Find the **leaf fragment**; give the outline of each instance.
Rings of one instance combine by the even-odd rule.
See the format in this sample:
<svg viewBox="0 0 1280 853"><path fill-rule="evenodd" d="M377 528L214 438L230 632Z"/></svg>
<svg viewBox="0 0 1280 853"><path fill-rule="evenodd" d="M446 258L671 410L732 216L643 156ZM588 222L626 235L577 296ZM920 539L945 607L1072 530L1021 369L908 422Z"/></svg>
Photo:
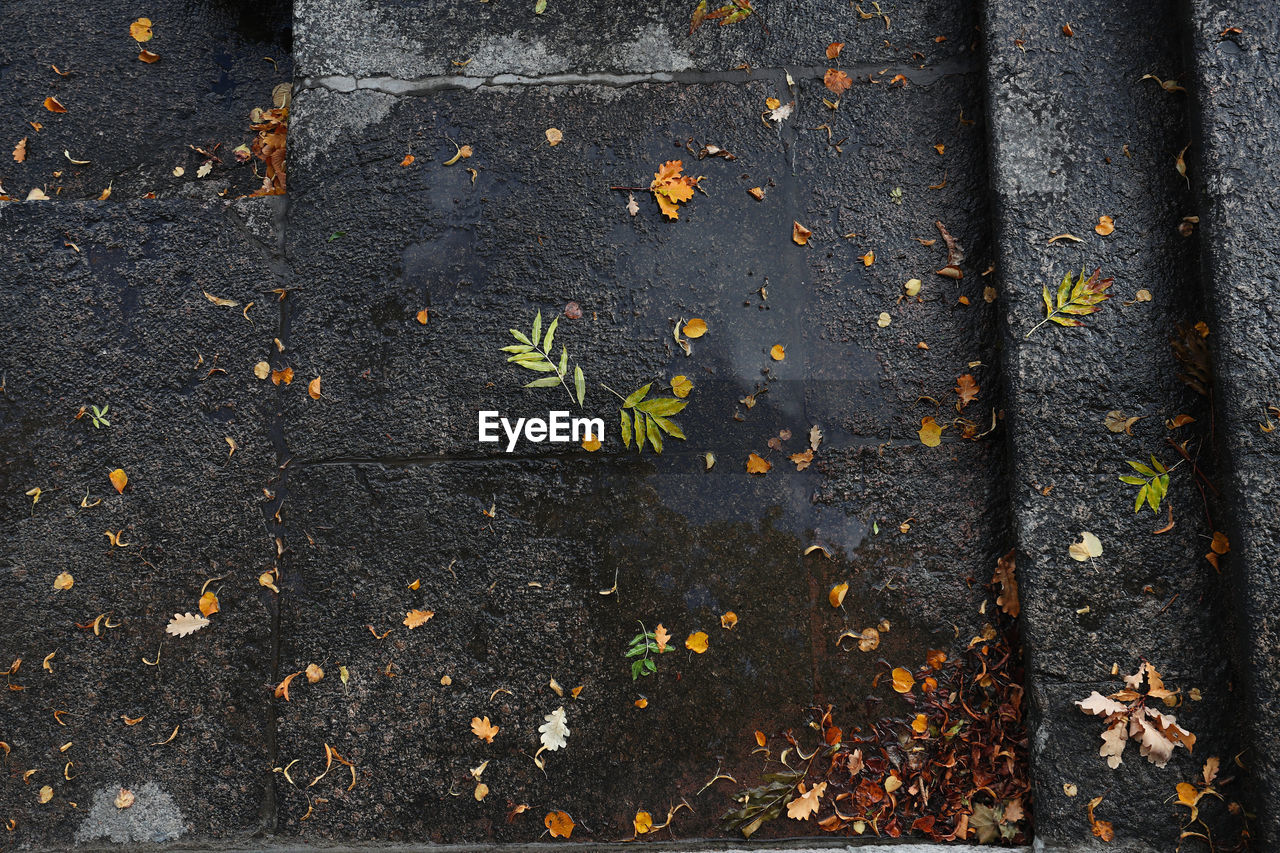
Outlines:
<svg viewBox="0 0 1280 853"><path fill-rule="evenodd" d="M209 625L211 620L202 615L198 616L188 612L184 614L175 614L165 628L167 634L178 637L185 637Z"/></svg>

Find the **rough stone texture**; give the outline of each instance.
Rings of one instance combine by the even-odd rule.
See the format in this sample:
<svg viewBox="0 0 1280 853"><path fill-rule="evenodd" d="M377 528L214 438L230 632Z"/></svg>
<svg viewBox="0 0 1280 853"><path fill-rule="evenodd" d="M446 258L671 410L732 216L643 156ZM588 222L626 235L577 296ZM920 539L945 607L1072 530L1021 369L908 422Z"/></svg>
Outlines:
<svg viewBox="0 0 1280 853"><path fill-rule="evenodd" d="M7 742L0 785L0 814L16 823L5 845L64 850L73 838L108 836L226 838L255 829L270 791L268 758L273 726L264 699L272 668L271 597L255 580L275 552L260 507L276 456L265 427L276 390L250 372L271 341L273 320L247 322L239 309L213 306L201 291L262 306L272 282L261 250L222 208L181 202L9 205L0 212L7 261L0 273L0 364L4 365L0 412L0 502L7 522L0 577L6 614L0 636L0 660L23 659L0 698L0 740ZM166 637L163 627L175 612L195 612L203 581L218 576L221 609L210 627L185 638ZM141 809L129 826L104 824L97 801L119 784L137 788ZM77 410L88 404L109 405L110 427L95 429ZM130 482L118 495L106 475L121 466ZM72 589L55 592L53 579L64 570L75 577ZM53 787L53 801L40 805L36 797L43 784ZM106 531L118 531L126 546L110 547ZM38 504L23 492L42 488ZM146 719L127 727L121 715ZM227 435L239 445L229 458Z"/></svg>
<svg viewBox="0 0 1280 853"><path fill-rule="evenodd" d="M124 0L97 0L60 6L39 0L7 0L0 8L0 30L6 34L0 49L0 183L13 198L23 199L34 186L52 197L95 200L109 185L116 200L137 198L153 191L157 197L193 196L211 198L223 190L234 196L257 188L251 164L236 165L231 149L252 139L248 113L255 107L270 108L273 86L291 81L288 5L279 2L241 3L230 0L155 0L144 6ZM130 23L143 16L152 19L154 37L144 45L162 58L151 65L137 60L138 44L130 35ZM213 151L223 160L206 179L197 179L196 170L205 160L188 146ZM26 162L16 163L10 153L22 137L28 137ZM46 97L55 96L68 112L55 115L42 105ZM186 170L181 178L171 174L179 165ZM64 78L52 70L51 64L70 74ZM71 164L67 158L90 162L86 165ZM28 122L44 126L38 133Z"/></svg>
<svg viewBox="0 0 1280 853"><path fill-rule="evenodd" d="M709 836L738 786L723 781L695 797L719 766L745 784L758 774L751 733L802 725L805 706L832 703L853 726L881 706L863 703L881 660L918 664L928 648L962 646L992 617L979 611L996 556L1008 548L998 431L975 443L959 439L961 416L988 430L999 395L994 306L984 299L988 261L980 79L963 59L950 71L861 74L833 112L818 74L757 71L749 78L605 86L490 86L398 96L307 87L296 96L290 221L284 358L305 378L323 376L324 398L311 400L298 381L282 395L289 463L280 678L316 662L329 673L318 685L296 684L282 712L279 763L294 761L295 788L281 783L281 833L308 839L526 841L539 837L546 810L569 809L590 841L626 838L636 808L663 810L687 796L698 811L676 817L677 837ZM526 391L498 349L541 308L547 321L574 299L585 316L561 322L557 336L589 375L588 413L605 419L604 450L523 443L511 457L476 441L476 412L483 407L528 416L568 402L560 389ZM624 453L617 434L617 405L599 381L623 391L685 373L696 385L680 421L689 440L669 440L662 458ZM662 219L646 189L633 190L641 211L628 215L626 186L647 186L658 164L675 157L706 183L673 223ZM633 685L622 653L639 620L671 628L680 652L659 659L660 675ZM541 773L531 760L543 716L564 703L573 735ZM835 652L836 636L886 619L893 625L876 655ZM813 423L827 435L812 468L801 473L765 442L787 428L786 454L800 450ZM946 257L935 221L942 219L969 251L963 282L936 276ZM678 319L698 316L711 327L687 359L671 336ZM323 767L326 743L357 765L355 789L345 766L307 788ZM950 425L942 447L924 448L915 434L926 415ZM955 378L972 372L983 389L962 414L955 411ZM796 102L796 113L779 127L760 120L768 96ZM470 718L488 715L502 730L491 747L469 734ZM769 476L748 478L743 462L751 449L773 460ZM695 629L711 634L711 652L691 656L680 644ZM477 804L469 770L487 759L488 799ZM400 623L409 607L435 610L434 620L410 632ZM844 579L854 584L842 611L826 604L827 590ZM557 698L546 685L552 676L567 689L586 685L579 700ZM815 231L808 248L791 242L793 219ZM704 144L726 147L737 159L695 158ZM911 277L925 279L920 301L898 299ZM813 542L829 547L834 560L801 554ZM775 823L762 836L816 831ZM533 807L509 825L504 814L520 801ZM718 626L727 609L741 617L733 632ZM559 146L546 145L547 127L565 133ZM940 9L910 26L950 20ZM474 156L443 165L465 143ZM768 357L773 343L786 346L785 361ZM967 39L972 19L948 35ZM720 460L705 473L704 450Z"/></svg>
<svg viewBox="0 0 1280 853"><path fill-rule="evenodd" d="M1141 78L1145 72L1176 79L1181 70L1176 9L1124 2L1088 10L1067 1L1025 4L988 4L986 20L997 265L1008 309L1005 369L1013 467L1009 483L1018 540L1033 736L1037 836L1049 842L1076 843L1091 836L1084 805L1092 796L1107 795L1097 817L1113 821L1118 839L1173 850L1187 813L1168 799L1175 783L1195 777L1207 755L1235 756L1237 700L1232 688L1231 633L1221 578L1206 560L1210 513L1187 463L1174 473L1168 497L1177 527L1158 536L1169 515L1132 512L1136 488L1116 481L1130 459L1145 461L1152 452L1171 467L1179 458L1165 439L1190 440L1189 451L1212 473L1208 405L1181 382L1169 342L1176 324L1200 321L1195 243L1176 232L1181 218L1197 209L1173 162L1189 140L1184 96ZM1123 766L1112 772L1097 754L1102 724L1071 705L1095 688L1106 694L1118 688L1110 670L1130 673L1149 659L1173 686L1200 689L1203 701L1185 701L1176 712L1181 723L1202 736L1192 756L1181 749L1165 770L1154 769L1131 748ZM1083 267L1115 277L1114 297L1080 329L1045 325L1026 337L1045 312L1040 289ZM1068 557L1068 546L1088 529L1104 544L1102 557L1082 564ZM1141 417L1130 435L1110 433L1102 422L1110 409ZM1092 230L1103 213L1115 217L1116 231L1105 238ZM1165 421L1182 412L1196 417L1196 423L1170 431ZM1084 240L1048 245L1048 238L1065 231ZM1152 302L1133 302L1140 287L1152 292ZM1079 797L1066 797L1063 783L1077 784ZM1069 21L1074 38L1060 31Z"/></svg>
<svg viewBox="0 0 1280 853"><path fill-rule="evenodd" d="M535 15L533 2L516 6L462 3L455 0L412 2L405 0L297 0L295 7L296 59L300 76L390 77L408 81L435 77L488 78L504 74L537 77L560 74L683 72L692 69L722 71L748 64L753 68L814 67L824 63L828 43L845 42L844 64L898 62L915 66L928 65L967 54L976 37L969 3L930 3L911 8L887 8L891 19L863 18L844 0L815 0L800 8L766 7L755 17L723 28L709 21L691 35L687 33L695 3L684 0L647 0L607 14L566 3L549 2L543 15Z"/></svg>
<svg viewBox="0 0 1280 853"><path fill-rule="evenodd" d="M1233 507L1229 524L1232 552L1228 559L1241 620L1242 679L1249 694L1248 721L1255 747L1248 758L1258 781L1263 844L1280 844L1280 767L1269 745L1280 731L1280 696L1276 692L1278 632L1270 604L1280 593L1280 577L1274 553L1280 537L1280 495L1275 474L1278 455L1276 433L1264 433L1259 427L1279 422L1273 407L1280 404L1280 318L1275 305L1278 279L1272 257L1280 142L1276 119L1280 106L1280 27L1270 6L1249 2L1191 2L1189 20L1198 105L1197 150L1190 173L1199 192L1204 269L1214 284L1212 290L1214 357L1220 383L1215 394L1219 435L1231 462L1225 486ZM1222 34L1229 27L1241 27L1243 34Z"/></svg>

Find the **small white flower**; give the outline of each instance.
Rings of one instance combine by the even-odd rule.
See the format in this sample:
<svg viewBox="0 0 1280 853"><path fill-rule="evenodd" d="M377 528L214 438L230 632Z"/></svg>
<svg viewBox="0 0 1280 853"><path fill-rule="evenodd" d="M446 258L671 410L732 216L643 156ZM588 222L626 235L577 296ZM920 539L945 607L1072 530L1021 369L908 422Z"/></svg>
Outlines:
<svg viewBox="0 0 1280 853"><path fill-rule="evenodd" d="M544 717L546 723L539 727L543 747L549 751L554 751L565 746L570 733L564 708L560 707Z"/></svg>

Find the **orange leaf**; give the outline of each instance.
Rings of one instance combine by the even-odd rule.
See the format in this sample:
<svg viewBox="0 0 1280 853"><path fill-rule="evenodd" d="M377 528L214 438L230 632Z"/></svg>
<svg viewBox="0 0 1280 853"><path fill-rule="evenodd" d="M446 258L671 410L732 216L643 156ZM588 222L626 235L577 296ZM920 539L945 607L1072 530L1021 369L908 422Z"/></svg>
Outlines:
<svg viewBox="0 0 1280 853"><path fill-rule="evenodd" d="M278 386L282 383L287 386L291 383L294 374L293 367L287 367L282 370L271 370L271 379L273 383Z"/></svg>
<svg viewBox="0 0 1280 853"><path fill-rule="evenodd" d="M474 717L471 721L471 730L476 737L485 741L492 744L494 736L499 732L499 727L492 725L488 717Z"/></svg>
<svg viewBox="0 0 1280 853"><path fill-rule="evenodd" d="M831 91L838 96L842 95L846 91L852 86L852 81L847 74L840 70L836 69L828 69L823 79L824 85Z"/></svg>
<svg viewBox="0 0 1280 853"><path fill-rule="evenodd" d="M67 110L55 97L51 96L45 99L44 105L47 110L54 113L66 113Z"/></svg>
<svg viewBox="0 0 1280 853"><path fill-rule="evenodd" d="M793 221L793 233L792 240L798 245L805 246L812 235L812 231L799 223L798 221Z"/></svg>
<svg viewBox="0 0 1280 853"><path fill-rule="evenodd" d="M721 616L721 624L723 628L731 630L735 628L738 622L738 617L734 611L728 611Z"/></svg>
<svg viewBox="0 0 1280 853"><path fill-rule="evenodd" d="M912 729L916 732L922 734L928 730L928 723L926 715L918 713L912 723Z"/></svg>
<svg viewBox="0 0 1280 853"><path fill-rule="evenodd" d="M776 361L781 361L785 359L786 355L785 347L780 344L775 344L770 351L771 358Z"/></svg>
<svg viewBox="0 0 1280 853"><path fill-rule="evenodd" d="M416 319L420 324L425 325L428 323L429 315L428 309L424 308L417 312Z"/></svg>
<svg viewBox="0 0 1280 853"><path fill-rule="evenodd" d="M552 838L570 838L575 825L571 817L564 811L555 811L547 814L543 821Z"/></svg>
<svg viewBox="0 0 1280 853"><path fill-rule="evenodd" d="M843 582L832 587L828 594L829 602L833 608L840 607L847 594L849 587L848 582Z"/></svg>
<svg viewBox="0 0 1280 853"><path fill-rule="evenodd" d="M915 682L910 672L904 668L899 667L892 670L892 684L893 688L896 692L904 694L910 692Z"/></svg>
<svg viewBox="0 0 1280 853"><path fill-rule="evenodd" d="M123 469L118 468L109 473L109 479L111 483L115 488L118 493L122 493L128 482L128 477L126 473Z"/></svg>
<svg viewBox="0 0 1280 853"><path fill-rule="evenodd" d="M764 474L771 470L772 464L752 451L749 455L746 465L746 469L749 474Z"/></svg>
<svg viewBox="0 0 1280 853"><path fill-rule="evenodd" d="M803 471L810 465L814 457L814 451L811 449L806 449L805 451L793 454L788 457L796 466L796 471Z"/></svg>
<svg viewBox="0 0 1280 853"><path fill-rule="evenodd" d="M650 831L653 826L653 822L652 815L646 811L637 811L633 820L633 824L636 835L641 835Z"/></svg>
<svg viewBox="0 0 1280 853"><path fill-rule="evenodd" d="M289 692L289 687L292 680L303 672L299 671L286 676L274 689L274 695L277 699L283 697L286 701L290 701Z"/></svg>
<svg viewBox="0 0 1280 853"><path fill-rule="evenodd" d="M12 155L15 162L22 163L25 161L27 154L28 137L23 137L16 145Z"/></svg>
<svg viewBox="0 0 1280 853"><path fill-rule="evenodd" d="M415 155L410 153L405 155L399 165L402 167L406 167L412 164L416 160Z"/></svg>
<svg viewBox="0 0 1280 853"><path fill-rule="evenodd" d="M760 730L756 730L754 733L756 741L759 747L763 747L766 745L767 741L766 735Z"/></svg>
<svg viewBox="0 0 1280 853"><path fill-rule="evenodd" d="M138 59L143 62L149 64L153 64L160 59L160 55L145 49L141 49L138 55Z"/></svg>
<svg viewBox="0 0 1280 853"><path fill-rule="evenodd" d="M402 623L411 630L424 624L435 616L434 611L427 611L416 609L412 609L408 611L406 616Z"/></svg>
<svg viewBox="0 0 1280 853"><path fill-rule="evenodd" d="M215 593L211 591L206 591L201 597L199 601L199 608L202 614L207 617L215 613L219 612L219 600Z"/></svg>
<svg viewBox="0 0 1280 853"><path fill-rule="evenodd" d="M1095 232L1102 236L1107 236L1114 232L1114 219L1110 216L1104 215L1099 217L1099 224L1094 228Z"/></svg>
<svg viewBox="0 0 1280 853"><path fill-rule="evenodd" d="M938 650L929 650L926 655L926 663L935 670L940 670L947 659L947 655L944 651Z"/></svg>
<svg viewBox="0 0 1280 853"><path fill-rule="evenodd" d="M957 405L957 410L962 410L969 403L976 399L980 388L971 374L965 374L957 378L957 385L955 390L960 399Z"/></svg>
<svg viewBox="0 0 1280 853"><path fill-rule="evenodd" d="M837 59L845 45L845 43L833 42L826 47L826 57L831 60Z"/></svg>
<svg viewBox="0 0 1280 853"><path fill-rule="evenodd" d="M319 399L321 396L321 377L318 376L309 382L308 387L308 394L313 399Z"/></svg>
<svg viewBox="0 0 1280 853"><path fill-rule="evenodd" d="M700 631L692 633L686 640L685 643L686 648L699 654L705 653L709 647L709 640L708 636L705 632Z"/></svg>
<svg viewBox="0 0 1280 853"><path fill-rule="evenodd" d="M665 651L670 647L671 635L663 625L659 624L655 629L654 634L654 639L658 646L660 653Z"/></svg>

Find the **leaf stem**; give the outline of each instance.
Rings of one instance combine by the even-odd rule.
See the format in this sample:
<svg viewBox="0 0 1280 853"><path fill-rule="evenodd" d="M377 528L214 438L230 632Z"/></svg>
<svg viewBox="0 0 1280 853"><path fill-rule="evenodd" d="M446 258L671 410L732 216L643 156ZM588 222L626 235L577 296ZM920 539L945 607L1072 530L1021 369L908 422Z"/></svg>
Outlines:
<svg viewBox="0 0 1280 853"><path fill-rule="evenodd" d="M1035 326L1024 336L1024 340L1029 338L1033 333L1052 319L1054 315L1058 313L1056 309L1055 311L1042 320Z"/></svg>
<svg viewBox="0 0 1280 853"><path fill-rule="evenodd" d="M567 365L564 372L561 372L557 363L553 359L551 355L543 350L541 346L535 344L534 349L545 358L548 363L552 365L561 384L570 398L572 403L577 404L581 409L581 404L578 404L573 392L565 382L565 378L568 372Z"/></svg>
<svg viewBox="0 0 1280 853"><path fill-rule="evenodd" d="M602 381L599 385L612 393L617 397L625 403L626 399L627 398L615 391L604 383Z"/></svg>

